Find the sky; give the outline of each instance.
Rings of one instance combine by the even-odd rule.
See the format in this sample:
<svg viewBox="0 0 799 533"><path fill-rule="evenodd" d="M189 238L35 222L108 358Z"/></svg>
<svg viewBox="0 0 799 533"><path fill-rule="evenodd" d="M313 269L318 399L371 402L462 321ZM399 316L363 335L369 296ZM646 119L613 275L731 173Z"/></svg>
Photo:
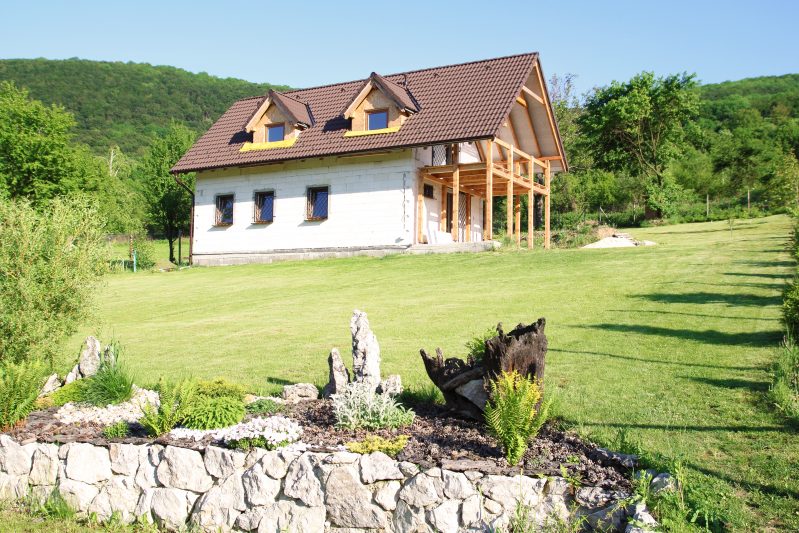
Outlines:
<svg viewBox="0 0 799 533"><path fill-rule="evenodd" d="M304 87L365 78L373 71L385 74L539 50L545 75L575 73L578 93L648 70L660 75L683 72L695 73L702 83L799 72L799 0L654 1L640 0L479 1L402 0L361 2L341 0L315 1L159 1L141 0L93 2L77 0L28 2L0 0L0 58L79 58L169 65L218 76Z"/></svg>

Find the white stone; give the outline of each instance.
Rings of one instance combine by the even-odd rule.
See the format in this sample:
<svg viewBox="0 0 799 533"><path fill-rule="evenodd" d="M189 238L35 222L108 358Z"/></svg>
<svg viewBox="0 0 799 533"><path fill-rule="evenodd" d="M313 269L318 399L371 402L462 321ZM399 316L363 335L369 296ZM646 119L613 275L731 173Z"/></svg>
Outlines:
<svg viewBox="0 0 799 533"><path fill-rule="evenodd" d="M150 488L143 488L141 491L140 496L134 511L134 514L137 520L141 519L148 523L153 523L152 513L151 515L152 498L154 489Z"/></svg>
<svg viewBox="0 0 799 533"><path fill-rule="evenodd" d="M457 533L459 528L460 504L462 503L458 500L447 500L431 511L430 516L432 525L441 533Z"/></svg>
<svg viewBox="0 0 799 533"><path fill-rule="evenodd" d="M258 533L300 533L321 532L325 530L325 507L306 507L298 505L290 501L281 501L264 507L265 513L258 526Z"/></svg>
<svg viewBox="0 0 799 533"><path fill-rule="evenodd" d="M375 335L372 331L366 313L355 309L351 318L350 327L352 338L353 376L353 381L369 383L376 391L381 381L380 371L381 357L379 344Z"/></svg>
<svg viewBox="0 0 799 533"><path fill-rule="evenodd" d="M100 366L101 358L100 354L101 350L101 345L98 339L92 336L88 336L85 341L79 358L78 367L79 372L82 377L90 377L97 373Z"/></svg>
<svg viewBox="0 0 799 533"><path fill-rule="evenodd" d="M56 372L48 377L40 392L39 397L42 397L52 393L60 388L62 385L61 380Z"/></svg>
<svg viewBox="0 0 799 533"><path fill-rule="evenodd" d="M29 491L29 497L35 502L43 505L50 499L53 493L56 489L56 485L36 485L28 487Z"/></svg>
<svg viewBox="0 0 799 533"><path fill-rule="evenodd" d="M603 508L610 504L614 499L613 494L611 491L598 487L586 486L578 489L575 495L576 501L582 506L591 509Z"/></svg>
<svg viewBox="0 0 799 533"><path fill-rule="evenodd" d="M384 509L388 511L392 511L396 508L398 500L398 494L401 487L401 482L393 480L384 484L374 492L374 500Z"/></svg>
<svg viewBox="0 0 799 533"><path fill-rule="evenodd" d="M101 407L82 404L68 403L58 409L54 414L55 418L65 424L71 424L90 423L104 425L109 425L123 421L133 423L139 420L143 415L143 406L148 405L157 406L159 401L157 392L139 388L133 384L133 394L130 400L117 404Z"/></svg>
<svg viewBox="0 0 799 533"><path fill-rule="evenodd" d="M12 500L21 499L25 497L28 491L28 475L13 475L0 472L0 500Z"/></svg>
<svg viewBox="0 0 799 533"><path fill-rule="evenodd" d="M259 461L263 468L263 470L266 474L275 479L281 479L286 476L289 465L296 457L295 455L277 451L269 451Z"/></svg>
<svg viewBox="0 0 799 533"><path fill-rule="evenodd" d="M115 476L104 484L88 508L89 513L95 513L101 521L107 521L115 512L124 523L132 523L136 517L135 513L141 492L132 477Z"/></svg>
<svg viewBox="0 0 799 533"><path fill-rule="evenodd" d="M394 531L404 533L425 533L434 531L426 522L424 509L410 505L405 500L399 500L396 509L392 515L392 522Z"/></svg>
<svg viewBox="0 0 799 533"><path fill-rule="evenodd" d="M99 489L92 484L87 483L70 479L61 479L58 486L59 493L68 505L73 509L80 511L87 510L92 501L99 494Z"/></svg>
<svg viewBox="0 0 799 533"><path fill-rule="evenodd" d="M482 379L476 379L468 382L456 388L454 392L467 399L483 411L488 400L488 395L485 389L484 383Z"/></svg>
<svg viewBox="0 0 799 533"><path fill-rule="evenodd" d="M29 481L31 485L54 485L57 479L59 462L58 453L58 447L53 444L39 444L33 453L32 458L32 466Z"/></svg>
<svg viewBox="0 0 799 533"><path fill-rule="evenodd" d="M239 476L234 474L225 479L221 484L214 487L199 498L191 517L191 522L204 531L216 531L218 527L227 530L232 529L238 517L246 509L242 480Z"/></svg>
<svg viewBox="0 0 799 533"><path fill-rule="evenodd" d="M257 530L261 521L268 513L267 507L256 507L250 509L239 515L236 521L236 527L244 531L250 531Z"/></svg>
<svg viewBox="0 0 799 533"><path fill-rule="evenodd" d="M216 478L226 478L244 467L246 457L245 453L237 451L224 449L216 446L209 446L205 449L204 460L205 467L209 474Z"/></svg>
<svg viewBox="0 0 799 533"><path fill-rule="evenodd" d="M483 473L476 471L468 471L464 473L468 480L473 482L483 477Z"/></svg>
<svg viewBox="0 0 799 533"><path fill-rule="evenodd" d="M438 493L431 478L421 472L405 483L399 494L399 499L408 503L409 505L417 507L424 507L438 503L440 500Z"/></svg>
<svg viewBox="0 0 799 533"><path fill-rule="evenodd" d="M70 384L80 378L79 365L76 364L70 372L66 376L64 381L64 385Z"/></svg>
<svg viewBox="0 0 799 533"><path fill-rule="evenodd" d="M354 453L350 452L335 452L330 455L324 458L323 462L327 464L353 464L361 458L361 454Z"/></svg>
<svg viewBox="0 0 799 533"><path fill-rule="evenodd" d="M175 530L184 529L190 512L197 498L197 495L189 491L173 488L157 488L152 490L151 505L151 510L152 516L155 522L163 527Z"/></svg>
<svg viewBox="0 0 799 533"><path fill-rule="evenodd" d="M478 493L465 498L462 504L461 511L461 519L463 524L468 527L478 524L482 518L482 512L481 499Z"/></svg>
<svg viewBox="0 0 799 533"><path fill-rule="evenodd" d="M199 493L209 490L213 484L213 480L206 471L201 454L197 451L171 446L167 446L164 450L159 464L156 471L158 481L166 487L187 490Z"/></svg>
<svg viewBox="0 0 799 533"><path fill-rule="evenodd" d="M294 403L302 401L316 400L319 396L319 392L315 385L308 383L298 383L296 384L284 386L282 394L283 399L287 402Z"/></svg>
<svg viewBox="0 0 799 533"><path fill-rule="evenodd" d="M139 451L139 466L135 478L137 485L143 489L156 487L158 485L157 476L157 467L160 463L161 456L164 448L160 445L152 445L150 446L142 446Z"/></svg>
<svg viewBox="0 0 799 533"><path fill-rule="evenodd" d="M675 491L677 487L674 478L670 474L666 473L661 473L653 478L650 484L650 489L653 494L657 494L663 491Z"/></svg>
<svg viewBox="0 0 799 533"><path fill-rule="evenodd" d="M475 494L475 489L463 473L454 472L443 470L442 472L443 490L445 496L449 498L458 499L462 500L474 494Z"/></svg>
<svg viewBox="0 0 799 533"><path fill-rule="evenodd" d="M401 378L399 375L393 374L395 375L389 375L385 380L381 381L377 391L382 394L386 394L392 396L397 396L402 393L403 389Z"/></svg>
<svg viewBox="0 0 799 533"><path fill-rule="evenodd" d="M547 481L546 479L536 479L519 475L511 477L503 476L489 475L478 481L478 485L485 496L502 504L506 511L513 511L518 503L531 507L538 505Z"/></svg>
<svg viewBox="0 0 799 533"><path fill-rule="evenodd" d="M413 463L406 461L401 461L398 466L405 477L411 477L415 475L420 471L417 465Z"/></svg>
<svg viewBox="0 0 799 533"><path fill-rule="evenodd" d="M263 456L269 452L263 448L253 448L248 452L246 456L245 461L243 468L248 469L260 461Z"/></svg>
<svg viewBox="0 0 799 533"><path fill-rule="evenodd" d="M353 466L342 466L333 470L326 481L325 503L329 520L338 527L367 528L384 528L387 524L384 511L376 505L370 503L372 495L366 487L360 483L357 472Z"/></svg>
<svg viewBox="0 0 799 533"><path fill-rule="evenodd" d="M377 481L403 479L404 475L399 468L398 463L386 454L378 451L361 457L360 462L361 477L364 483L372 483Z"/></svg>
<svg viewBox="0 0 799 533"><path fill-rule="evenodd" d="M324 388L322 394L323 398L328 398L332 395L342 392L350 381L349 371L344 364L337 348L333 348L328 356L329 376L329 380L327 384Z"/></svg>
<svg viewBox="0 0 799 533"><path fill-rule="evenodd" d="M69 449L66 460L66 476L73 480L91 484L110 479L112 475L110 458L108 449L87 443L72 443Z"/></svg>
<svg viewBox="0 0 799 533"><path fill-rule="evenodd" d="M111 463L111 469L114 473L126 476L135 476L139 468L140 454L140 447L132 444L111 443L109 446L109 455Z"/></svg>
<svg viewBox="0 0 799 533"><path fill-rule="evenodd" d="M243 474L242 479L246 500L250 505L255 506L265 505L274 502L280 490L281 486L280 480L273 479L264 472L262 463L258 463L250 468Z"/></svg>
<svg viewBox="0 0 799 533"><path fill-rule="evenodd" d="M287 496L298 499L310 507L319 506L323 504L323 494L320 482L314 474L314 465L311 460L311 454L305 453L293 462L291 464L286 475L284 486L284 492Z"/></svg>
<svg viewBox="0 0 799 533"><path fill-rule="evenodd" d="M32 450L29 448L24 448L6 434L0 434L0 472L8 474L13 476L28 475L31 469L32 455Z"/></svg>
<svg viewBox="0 0 799 533"><path fill-rule="evenodd" d="M437 467L433 467L425 471L425 474L430 477L440 479L442 475L442 471L441 468Z"/></svg>

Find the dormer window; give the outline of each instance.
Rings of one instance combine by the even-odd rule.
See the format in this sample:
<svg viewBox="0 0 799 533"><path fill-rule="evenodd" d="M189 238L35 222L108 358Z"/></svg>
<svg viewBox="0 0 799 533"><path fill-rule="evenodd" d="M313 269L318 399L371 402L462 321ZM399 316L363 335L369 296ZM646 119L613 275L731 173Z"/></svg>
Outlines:
<svg viewBox="0 0 799 533"><path fill-rule="evenodd" d="M367 130L376 130L383 129L388 127L388 110L383 109L381 110L375 110L367 112Z"/></svg>
<svg viewBox="0 0 799 533"><path fill-rule="evenodd" d="M280 124L267 125L267 137L266 142L277 142L285 140L285 124L282 123Z"/></svg>
<svg viewBox="0 0 799 533"><path fill-rule="evenodd" d="M343 112L343 118L350 121L350 128L344 133L344 137L354 137L363 135L388 134L397 132L408 117L421 110L406 86L389 80L373 72Z"/></svg>

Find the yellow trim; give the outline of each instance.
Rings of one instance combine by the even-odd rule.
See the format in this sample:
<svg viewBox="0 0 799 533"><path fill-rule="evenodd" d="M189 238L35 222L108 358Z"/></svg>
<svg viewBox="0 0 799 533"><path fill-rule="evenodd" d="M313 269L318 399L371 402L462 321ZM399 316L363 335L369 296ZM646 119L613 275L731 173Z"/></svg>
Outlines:
<svg viewBox="0 0 799 533"><path fill-rule="evenodd" d="M391 127L373 130L357 131L349 131L345 132L344 137L351 137L371 135L393 133L399 131L400 126Z"/></svg>
<svg viewBox="0 0 799 533"><path fill-rule="evenodd" d="M281 141L256 143L245 142L239 151L244 152L260 150L265 150L279 148L288 148L294 145L297 140L297 136L289 139L285 139Z"/></svg>

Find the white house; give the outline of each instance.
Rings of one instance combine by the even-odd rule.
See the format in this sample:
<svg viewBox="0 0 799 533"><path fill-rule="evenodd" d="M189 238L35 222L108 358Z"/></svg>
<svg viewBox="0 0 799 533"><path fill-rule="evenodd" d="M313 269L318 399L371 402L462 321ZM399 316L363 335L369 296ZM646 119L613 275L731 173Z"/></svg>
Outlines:
<svg viewBox="0 0 799 533"><path fill-rule="evenodd" d="M501 195L508 198L507 233L521 240L520 196L543 196L546 247L549 241L549 195L551 174L568 168L537 53L520 55L385 76L372 73L368 79L239 100L208 130L172 169L173 174L196 173L191 242L193 263L207 265L270 262L277 259L383 253L455 243L475 243L492 240L493 196ZM533 210L529 210L527 233L532 245Z"/></svg>

